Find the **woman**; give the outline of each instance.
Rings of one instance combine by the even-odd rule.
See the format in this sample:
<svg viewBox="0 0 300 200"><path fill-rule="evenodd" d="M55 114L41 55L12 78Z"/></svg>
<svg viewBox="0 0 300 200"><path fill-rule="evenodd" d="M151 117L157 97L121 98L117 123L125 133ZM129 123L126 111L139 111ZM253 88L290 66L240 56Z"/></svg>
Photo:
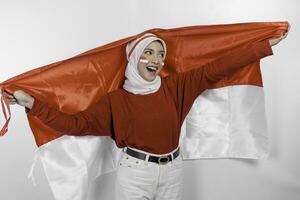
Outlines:
<svg viewBox="0 0 300 200"><path fill-rule="evenodd" d="M125 73L126 79L122 89L115 90L101 98L98 102L87 109L74 115L69 115L47 106L47 104L38 100L22 91L15 91L13 95L4 92L10 104L18 104L26 107L27 114L38 117L42 122L56 130L73 135L88 135L109 136L114 139L118 147L125 149L117 171L116 192L116 199L182 199L182 162L178 145L181 126L194 101L204 90L213 88L214 84L244 66L272 54L271 47L287 36L287 34L282 37L258 42L238 51L234 51L219 59L200 68L186 72L172 75L161 79L159 73L164 65L167 49L163 40L152 34L146 34L127 45L126 52L129 61Z"/></svg>

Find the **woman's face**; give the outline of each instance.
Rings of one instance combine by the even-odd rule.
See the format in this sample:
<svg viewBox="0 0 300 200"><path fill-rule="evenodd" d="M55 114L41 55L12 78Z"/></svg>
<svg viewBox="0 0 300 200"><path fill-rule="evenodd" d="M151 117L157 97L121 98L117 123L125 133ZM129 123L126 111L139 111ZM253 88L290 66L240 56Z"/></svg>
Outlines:
<svg viewBox="0 0 300 200"><path fill-rule="evenodd" d="M163 66L163 64L162 64L165 52L163 47L161 43L158 41L153 41L147 46L146 47L140 57L140 59L144 59L148 60L148 63L138 62L138 64L137 68L140 76L146 80L147 81L153 81L159 74Z"/></svg>

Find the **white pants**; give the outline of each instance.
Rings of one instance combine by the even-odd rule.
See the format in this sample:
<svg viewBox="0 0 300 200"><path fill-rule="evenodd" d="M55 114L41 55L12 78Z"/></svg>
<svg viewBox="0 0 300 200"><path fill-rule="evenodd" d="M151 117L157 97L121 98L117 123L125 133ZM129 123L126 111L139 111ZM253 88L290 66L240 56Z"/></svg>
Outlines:
<svg viewBox="0 0 300 200"><path fill-rule="evenodd" d="M183 191L183 176L182 172L183 166L181 154L174 160L164 165L159 164L152 162L144 161L131 156L123 152L122 157L118 166L117 172L115 192L115 200L182 200ZM141 152L148 153L143 151L132 148L133 149ZM158 155L156 154L150 154L153 155Z"/></svg>

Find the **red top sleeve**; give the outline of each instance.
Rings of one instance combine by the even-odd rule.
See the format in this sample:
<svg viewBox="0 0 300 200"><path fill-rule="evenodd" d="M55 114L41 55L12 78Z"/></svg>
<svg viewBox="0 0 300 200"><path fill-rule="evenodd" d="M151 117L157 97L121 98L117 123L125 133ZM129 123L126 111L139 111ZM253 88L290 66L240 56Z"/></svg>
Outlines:
<svg viewBox="0 0 300 200"><path fill-rule="evenodd" d="M26 108L26 114L31 115L38 117L42 122L50 127L67 135L76 135L74 136L85 135L110 136L114 139L114 135L112 123L112 116L110 102L107 94L106 96L102 97L99 101L91 106L87 109L83 111L79 112L75 114L70 114L64 113L54 108L50 107L45 103L35 98L33 107L30 110Z"/></svg>
<svg viewBox="0 0 300 200"><path fill-rule="evenodd" d="M180 118L181 124L189 111L195 99L206 89L212 89L216 83L227 76L231 74L238 69L242 67L252 63L262 58L274 54L268 40L265 40L260 42L254 43L244 48L235 50L213 61L195 69L186 72L175 74L165 77L165 81L172 95L178 110L178 114Z"/></svg>

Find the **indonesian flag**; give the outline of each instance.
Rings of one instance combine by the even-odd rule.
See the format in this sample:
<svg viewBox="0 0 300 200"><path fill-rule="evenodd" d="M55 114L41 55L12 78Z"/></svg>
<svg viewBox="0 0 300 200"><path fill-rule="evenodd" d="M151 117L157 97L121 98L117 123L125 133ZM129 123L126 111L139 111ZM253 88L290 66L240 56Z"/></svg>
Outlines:
<svg viewBox="0 0 300 200"><path fill-rule="evenodd" d="M31 70L7 80L0 84L0 89L13 93L16 90L22 90L65 113L73 114L86 109L107 93L122 87L125 78L124 74L127 63L125 50L126 44L147 32L154 33L166 42L168 50L164 68L161 72L162 77L175 73L184 72L203 65L225 55L232 50L244 47L248 44L275 37L280 37L288 30L288 22L255 22L247 23L195 26L183 27L168 29L155 28L93 49L71 58ZM222 158L247 158L254 159L265 158L268 153L268 139L264 101L263 83L258 61L240 69L229 77L218 82L215 89L205 90L195 101L181 129L180 145L183 159ZM50 128L33 116L27 115L29 123L35 139L46 175L56 200L91 200L97 198L91 194L96 183L95 179L99 176L116 170L121 151L110 137L88 136L69 136ZM1 99L2 108L6 121L1 131L1 136L6 133L11 114L7 99Z"/></svg>

